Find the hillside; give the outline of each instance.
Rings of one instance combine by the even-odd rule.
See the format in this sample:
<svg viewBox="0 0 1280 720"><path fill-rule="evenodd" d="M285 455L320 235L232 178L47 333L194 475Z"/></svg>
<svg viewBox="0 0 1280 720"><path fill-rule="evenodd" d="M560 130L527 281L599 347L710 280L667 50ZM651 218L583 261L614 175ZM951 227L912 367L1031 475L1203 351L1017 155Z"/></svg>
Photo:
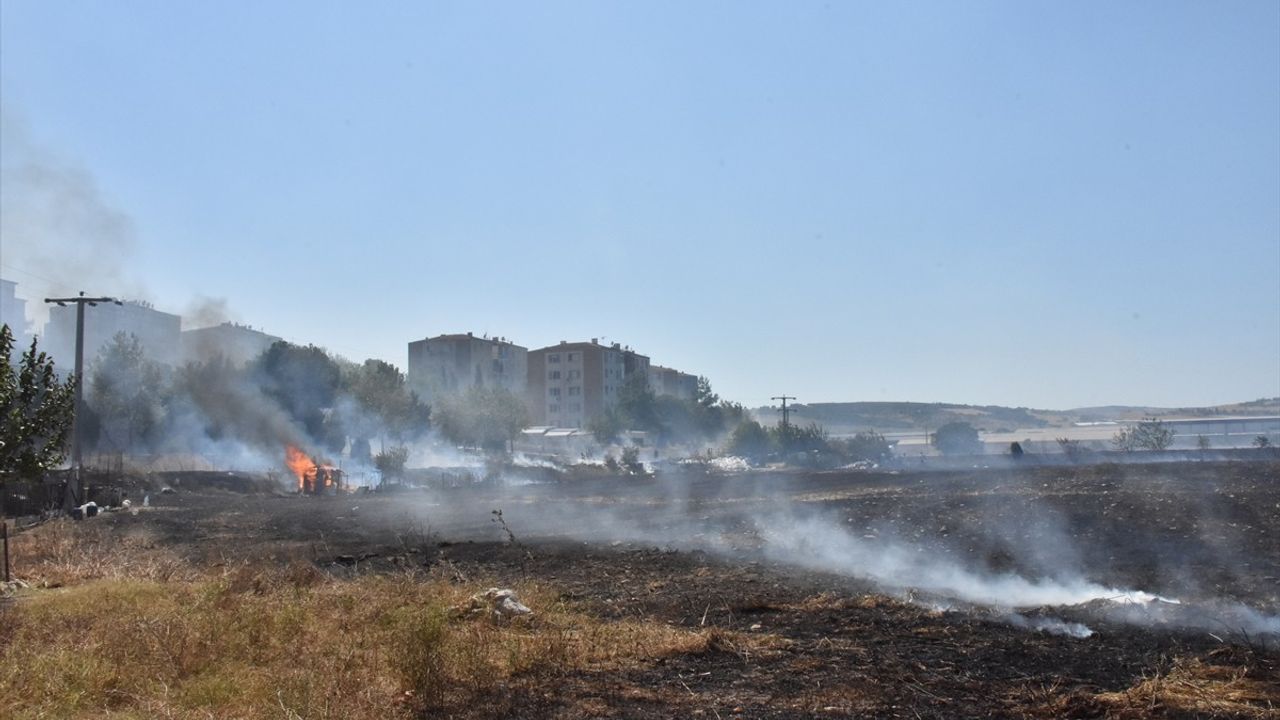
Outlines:
<svg viewBox="0 0 1280 720"><path fill-rule="evenodd" d="M1254 401L1206 407L1176 407L1108 406L1081 408L1062 411L991 405L985 406L945 403L893 402L848 402L797 404L793 406L792 421L799 424L816 423L835 433L874 429L878 431L921 430L935 428L952 421L967 422L983 431L996 432L1018 429L1069 426L1078 422L1133 421L1144 417L1183 418L1234 415L1280 415L1280 398L1265 398ZM776 407L760 407L752 412L763 423L777 422L780 414Z"/></svg>
<svg viewBox="0 0 1280 720"><path fill-rule="evenodd" d="M1205 417L1231 415L1240 416L1267 416L1280 415L1280 398L1262 398L1254 401L1205 407L1181 407L1175 408L1128 406L1110 406L1079 408L1065 412L1076 417L1078 422L1105 421L1120 421L1137 420L1144 417L1183 418Z"/></svg>

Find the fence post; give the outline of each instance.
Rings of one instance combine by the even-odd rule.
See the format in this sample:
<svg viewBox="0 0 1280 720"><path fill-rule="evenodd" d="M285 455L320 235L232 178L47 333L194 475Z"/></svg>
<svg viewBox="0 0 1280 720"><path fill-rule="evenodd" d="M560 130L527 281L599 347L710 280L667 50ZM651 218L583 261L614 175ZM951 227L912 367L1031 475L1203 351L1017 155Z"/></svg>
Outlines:
<svg viewBox="0 0 1280 720"><path fill-rule="evenodd" d="M3 539L4 567L4 580L6 583L11 580L10 571L9 536L7 526L7 521L0 521L0 535Z"/></svg>

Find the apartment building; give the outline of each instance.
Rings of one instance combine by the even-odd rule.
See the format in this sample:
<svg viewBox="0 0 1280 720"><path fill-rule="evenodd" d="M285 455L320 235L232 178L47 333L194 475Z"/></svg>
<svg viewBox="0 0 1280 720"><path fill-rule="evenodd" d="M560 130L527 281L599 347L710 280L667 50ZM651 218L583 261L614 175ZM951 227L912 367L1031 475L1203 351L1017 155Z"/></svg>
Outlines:
<svg viewBox="0 0 1280 720"><path fill-rule="evenodd" d="M14 338L12 357L15 363L22 353L29 349L31 338L26 313L26 300L16 296L17 283L9 280L0 279L0 324L4 324L9 326Z"/></svg>
<svg viewBox="0 0 1280 720"><path fill-rule="evenodd" d="M693 398L696 392L698 377L674 369L656 365L650 365L648 372L649 385L656 395L668 395L684 400L689 400Z"/></svg>
<svg viewBox="0 0 1280 720"><path fill-rule="evenodd" d="M213 326L183 330L180 337L180 349L183 362L197 362L220 356L235 365L243 366L254 360L282 338L242 325L228 322Z"/></svg>
<svg viewBox="0 0 1280 720"><path fill-rule="evenodd" d="M589 342L561 342L555 345L530 351L528 357L527 398L533 425L567 428L571 427L582 428L597 415L616 403L617 394L626 376L626 356L631 353L633 363L639 358L647 359L617 345L603 345L593 339Z"/></svg>
<svg viewBox="0 0 1280 720"><path fill-rule="evenodd" d="M126 301L121 304L103 303L85 308L84 356L86 364L91 364L102 349L120 332L136 336L147 358L166 365L175 365L179 360L181 316L156 310L149 302ZM48 350L60 367L71 368L74 364L77 308L72 304L51 307L43 338Z"/></svg>
<svg viewBox="0 0 1280 720"><path fill-rule="evenodd" d="M462 392L473 386L503 387L520 396L526 393L527 364L528 349L502 337L475 336L469 332L465 334L447 334L408 343L407 379L411 388L425 401L440 395Z"/></svg>

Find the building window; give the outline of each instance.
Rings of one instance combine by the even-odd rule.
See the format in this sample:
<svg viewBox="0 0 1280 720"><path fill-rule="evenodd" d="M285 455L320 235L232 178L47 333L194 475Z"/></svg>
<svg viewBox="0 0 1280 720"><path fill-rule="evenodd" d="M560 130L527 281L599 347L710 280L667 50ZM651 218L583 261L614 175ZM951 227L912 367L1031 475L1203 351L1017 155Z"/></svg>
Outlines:
<svg viewBox="0 0 1280 720"><path fill-rule="evenodd" d="M561 375L560 371L551 371L549 374L549 378L553 380L559 380Z"/></svg>
<svg viewBox="0 0 1280 720"><path fill-rule="evenodd" d="M548 362L555 363L560 363L560 358L559 354L550 354L547 358Z"/></svg>
<svg viewBox="0 0 1280 720"><path fill-rule="evenodd" d="M581 377L581 370L568 370L567 373L567 379L571 380L576 379Z"/></svg>
<svg viewBox="0 0 1280 720"><path fill-rule="evenodd" d="M558 404L550 404L548 408L549 413L560 413L560 408Z"/></svg>
<svg viewBox="0 0 1280 720"><path fill-rule="evenodd" d="M567 353L567 362L574 362L575 358L575 354L573 353Z"/></svg>
<svg viewBox="0 0 1280 720"><path fill-rule="evenodd" d="M549 395L556 397L560 396L560 388L549 388Z"/></svg>
<svg viewBox="0 0 1280 720"><path fill-rule="evenodd" d="M568 388L568 395L573 396L577 396L581 394L581 386L572 386Z"/></svg>

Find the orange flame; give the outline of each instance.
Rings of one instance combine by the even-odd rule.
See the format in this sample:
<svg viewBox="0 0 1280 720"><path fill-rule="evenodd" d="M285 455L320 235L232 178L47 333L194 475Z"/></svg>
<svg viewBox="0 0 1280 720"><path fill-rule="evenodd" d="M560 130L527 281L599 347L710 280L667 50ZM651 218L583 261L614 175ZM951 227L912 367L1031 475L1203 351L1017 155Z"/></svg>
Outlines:
<svg viewBox="0 0 1280 720"><path fill-rule="evenodd" d="M297 478L298 491L303 490L305 478L309 475L314 475L318 466L300 449L293 445L287 445L285 455L286 464Z"/></svg>

